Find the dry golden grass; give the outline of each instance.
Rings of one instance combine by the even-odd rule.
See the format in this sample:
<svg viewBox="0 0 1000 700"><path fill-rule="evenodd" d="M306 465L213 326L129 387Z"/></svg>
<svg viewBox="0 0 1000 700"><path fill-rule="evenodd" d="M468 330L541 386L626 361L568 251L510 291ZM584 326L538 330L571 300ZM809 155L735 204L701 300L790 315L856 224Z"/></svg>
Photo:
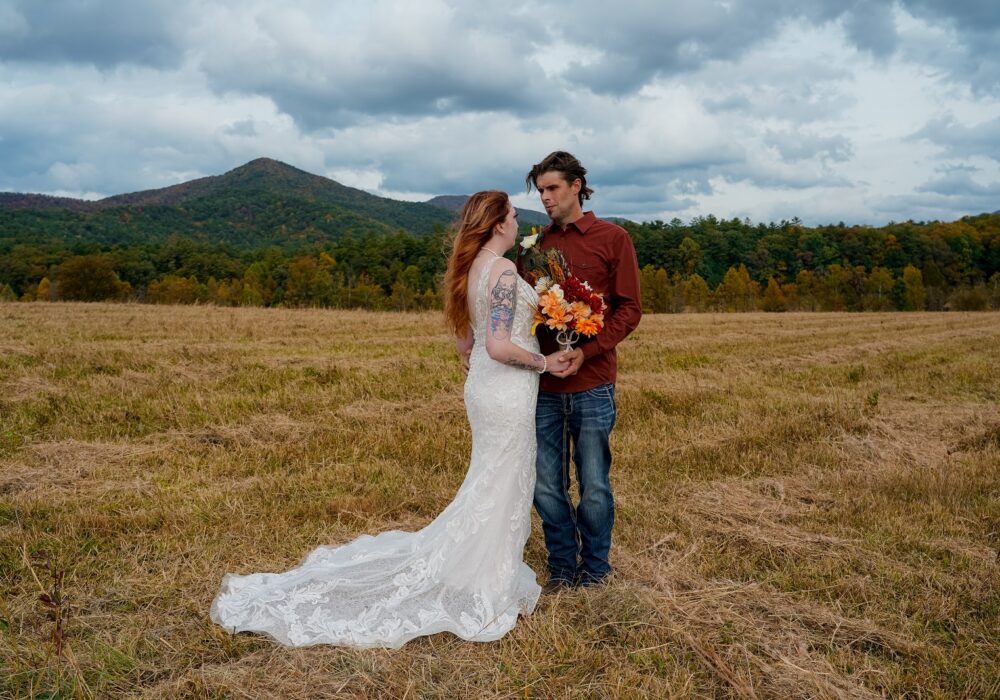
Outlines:
<svg viewBox="0 0 1000 700"><path fill-rule="evenodd" d="M362 651L323 647L292 651L251 635L232 636L212 625L206 612L224 573L287 569L318 544L344 542L363 532L420 528L450 501L464 474L469 446L458 362L437 315L116 305L8 304L0 308L0 690L4 697L286 698L341 697L998 697L1000 654L1000 314L836 314L648 316L622 349L614 470L618 513L611 585L543 598L536 612L500 642L476 646L445 634L417 640L396 651ZM537 526L525 555L534 569L544 571L544 549Z"/></svg>

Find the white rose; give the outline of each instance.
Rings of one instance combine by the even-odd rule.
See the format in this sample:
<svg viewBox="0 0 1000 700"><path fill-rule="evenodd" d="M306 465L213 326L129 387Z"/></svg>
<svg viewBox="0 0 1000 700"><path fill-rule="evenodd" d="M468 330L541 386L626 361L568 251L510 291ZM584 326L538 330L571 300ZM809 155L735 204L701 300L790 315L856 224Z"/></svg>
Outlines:
<svg viewBox="0 0 1000 700"><path fill-rule="evenodd" d="M539 235L538 233L523 238L520 244L525 251L533 247L538 239Z"/></svg>

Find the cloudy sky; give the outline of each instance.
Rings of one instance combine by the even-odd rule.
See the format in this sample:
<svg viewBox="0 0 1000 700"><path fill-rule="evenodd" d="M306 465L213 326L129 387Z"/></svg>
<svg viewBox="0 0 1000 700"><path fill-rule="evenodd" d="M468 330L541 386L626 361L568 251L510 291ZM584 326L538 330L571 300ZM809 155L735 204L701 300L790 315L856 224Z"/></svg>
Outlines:
<svg viewBox="0 0 1000 700"><path fill-rule="evenodd" d="M996 0L702 0L463 1L459 0L0 0L0 191L39 192L91 198L163 186L225 171L264 155L381 195L412 200L498 187L516 193L516 203L538 209L537 198L524 193L525 170L553 149L572 150L589 168L596 212L644 220L709 215L767 221L799 217L806 222L884 223L891 220L947 220L1000 207L1000 3Z"/></svg>

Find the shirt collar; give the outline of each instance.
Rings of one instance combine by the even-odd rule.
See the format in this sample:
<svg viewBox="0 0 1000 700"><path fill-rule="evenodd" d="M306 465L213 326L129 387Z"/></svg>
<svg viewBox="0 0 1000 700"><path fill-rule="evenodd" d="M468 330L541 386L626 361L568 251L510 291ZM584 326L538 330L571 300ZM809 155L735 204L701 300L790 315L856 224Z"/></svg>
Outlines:
<svg viewBox="0 0 1000 700"><path fill-rule="evenodd" d="M580 234L585 234L589 229L597 220L596 215L591 211L586 211L582 217L569 225L565 230L567 233L575 227ZM551 231L560 229L550 222L548 229Z"/></svg>

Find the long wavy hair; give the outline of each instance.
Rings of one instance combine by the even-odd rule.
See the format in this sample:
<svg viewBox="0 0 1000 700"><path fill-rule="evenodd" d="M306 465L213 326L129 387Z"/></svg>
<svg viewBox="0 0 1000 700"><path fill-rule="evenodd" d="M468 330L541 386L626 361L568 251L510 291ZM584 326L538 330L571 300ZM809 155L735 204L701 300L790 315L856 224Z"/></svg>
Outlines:
<svg viewBox="0 0 1000 700"><path fill-rule="evenodd" d="M507 216L511 205L508 195L504 192L495 190L476 192L467 199L453 228L453 244L444 279L445 294L444 309L446 323L457 337L464 337L468 332L470 317L468 305L468 276L474 259L484 245L490 241L496 225L502 223Z"/></svg>

